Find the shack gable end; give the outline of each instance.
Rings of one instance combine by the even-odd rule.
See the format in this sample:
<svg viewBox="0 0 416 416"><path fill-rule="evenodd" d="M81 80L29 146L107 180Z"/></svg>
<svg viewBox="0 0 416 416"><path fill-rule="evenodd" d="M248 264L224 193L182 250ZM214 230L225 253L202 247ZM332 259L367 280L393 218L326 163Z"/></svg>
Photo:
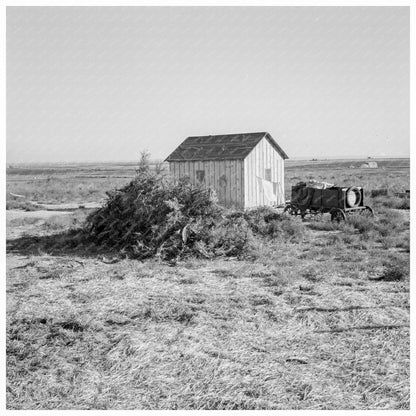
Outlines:
<svg viewBox="0 0 416 416"><path fill-rule="evenodd" d="M270 142L266 137L259 142L244 160L244 204L245 208L250 208L265 205L283 204L285 200L284 193L284 159L282 156Z"/></svg>

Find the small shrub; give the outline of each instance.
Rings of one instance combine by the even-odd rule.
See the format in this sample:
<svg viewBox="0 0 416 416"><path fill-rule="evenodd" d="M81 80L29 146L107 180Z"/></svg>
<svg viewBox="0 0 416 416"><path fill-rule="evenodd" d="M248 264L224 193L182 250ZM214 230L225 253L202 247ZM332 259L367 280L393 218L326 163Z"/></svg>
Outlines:
<svg viewBox="0 0 416 416"><path fill-rule="evenodd" d="M241 214L237 213L231 214L234 218L240 215L246 220L254 235L261 237L268 237L281 240L296 242L302 241L309 231L300 219L285 216L275 211L270 207L261 207Z"/></svg>
<svg viewBox="0 0 416 416"><path fill-rule="evenodd" d="M372 189L370 193L371 197L386 196L388 195L388 190L387 188L384 188L380 189Z"/></svg>
<svg viewBox="0 0 416 416"><path fill-rule="evenodd" d="M358 231L361 234L367 233L371 230L374 230L375 226L374 223L374 219L361 215L351 215L348 219L348 223L352 225L354 229Z"/></svg>
<svg viewBox="0 0 416 416"><path fill-rule="evenodd" d="M247 222L254 233L264 236L269 236L273 237L277 235L281 232L280 224L283 218L282 215L274 211L272 208L265 206L245 212L243 215L244 218Z"/></svg>
<svg viewBox="0 0 416 416"><path fill-rule="evenodd" d="M238 256L249 251L253 251L255 247L253 235L248 223L242 218L235 220L229 219L227 218L219 223L218 226L210 228L209 232L203 237L200 239L205 242L206 246L214 255L227 256Z"/></svg>
<svg viewBox="0 0 416 416"><path fill-rule="evenodd" d="M410 198L401 198L401 201L398 202L396 206L396 209L410 210Z"/></svg>
<svg viewBox="0 0 416 416"><path fill-rule="evenodd" d="M385 266L384 270L382 274L379 278L378 280L389 281L398 281L403 280L406 276L407 274L402 265L398 264L390 264L386 266Z"/></svg>
<svg viewBox="0 0 416 416"><path fill-rule="evenodd" d="M295 219L289 218L284 218L281 223L281 228L283 232L282 237L288 241L295 242L300 242L308 235L309 231L302 222Z"/></svg>
<svg viewBox="0 0 416 416"><path fill-rule="evenodd" d="M393 254L386 258L383 262L383 270L380 276L374 280L389 281L400 281L405 279L409 277L410 269L410 265L409 260L397 254Z"/></svg>
<svg viewBox="0 0 416 416"><path fill-rule="evenodd" d="M377 223L375 223L375 228L383 238L388 236L395 235L402 230L408 229L408 224L404 221L402 216L399 212L389 209L381 214Z"/></svg>

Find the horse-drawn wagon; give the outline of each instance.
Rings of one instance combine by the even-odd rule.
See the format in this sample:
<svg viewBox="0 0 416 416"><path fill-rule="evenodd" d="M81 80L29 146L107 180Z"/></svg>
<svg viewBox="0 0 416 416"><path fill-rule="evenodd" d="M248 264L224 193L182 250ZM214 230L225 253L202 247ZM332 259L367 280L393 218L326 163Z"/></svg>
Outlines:
<svg viewBox="0 0 416 416"><path fill-rule="evenodd" d="M374 212L370 206L364 205L364 195L363 188L358 186L344 187L339 187L329 184L316 182L308 184L301 182L296 185L292 186L291 201L286 204L284 211L292 215L299 215L303 218L307 215L313 215L329 213L332 221L337 221L346 220L348 214L357 213L373 216Z"/></svg>

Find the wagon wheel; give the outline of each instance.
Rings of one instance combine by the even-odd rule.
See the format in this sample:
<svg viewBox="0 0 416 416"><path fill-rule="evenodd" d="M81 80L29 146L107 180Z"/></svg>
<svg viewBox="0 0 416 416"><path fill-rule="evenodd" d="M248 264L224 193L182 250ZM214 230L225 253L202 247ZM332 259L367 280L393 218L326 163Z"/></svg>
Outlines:
<svg viewBox="0 0 416 416"><path fill-rule="evenodd" d="M291 204L287 204L289 205L286 205L283 212L292 215L297 215L298 211L297 207Z"/></svg>
<svg viewBox="0 0 416 416"><path fill-rule="evenodd" d="M339 222L347 220L346 219L346 215L344 211L338 208L331 212L331 221L335 221L339 223Z"/></svg>

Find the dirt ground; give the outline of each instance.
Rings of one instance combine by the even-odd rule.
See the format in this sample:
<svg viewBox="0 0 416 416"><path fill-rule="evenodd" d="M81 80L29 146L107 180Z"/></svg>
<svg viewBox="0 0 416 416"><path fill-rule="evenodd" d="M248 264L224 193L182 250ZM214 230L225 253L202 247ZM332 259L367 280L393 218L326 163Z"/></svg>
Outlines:
<svg viewBox="0 0 416 416"><path fill-rule="evenodd" d="M328 243L341 235L339 231L311 230L308 242L283 245L279 243L259 262L230 259L183 261L175 267L155 261L142 262L85 253L51 254L32 244L31 249L13 249L13 241L20 238L41 238L51 232L44 229L45 221L75 215L71 213L39 211L21 214L8 213L7 296L8 338L7 407L15 409L368 409L406 409L409 405L409 280L385 281L377 279L382 272L381 263L375 261L384 249L372 247L370 253L360 250L335 251ZM37 221L21 226L15 224L21 218Z"/></svg>
<svg viewBox="0 0 416 416"><path fill-rule="evenodd" d="M409 409L410 403L410 301L409 294L410 222L409 211L401 199L377 197L369 201L377 213L374 220L351 220L348 226L333 226L327 218L302 220L294 218L285 238L276 237L258 247L259 255L256 259L218 258L212 259L190 258L171 264L154 259L139 261L86 247L78 248L59 245L71 228L79 227L89 210L63 211L7 211L7 376L6 393L8 409L333 409ZM23 194L27 189L27 197L38 202L82 204L82 200L97 203L103 196L103 184L81 183L78 197L70 201L68 194L58 194L64 180L50 176L49 187L56 183L54 192L39 190L29 180L26 184L17 173L18 181L7 183L13 193ZM306 170L299 167L287 171L287 183L305 179L313 173L317 179L332 181L332 170L325 165L318 176L311 165ZM361 173L356 170L342 173L341 181L358 183L360 174L374 188L381 183L382 172ZM409 186L406 167L389 179L397 188Z"/></svg>
<svg viewBox="0 0 416 416"><path fill-rule="evenodd" d="M58 216L72 216L72 211L59 211L43 210L33 211L11 210L6 210L6 239L21 237L23 234L39 233L39 225L45 224L45 221Z"/></svg>

